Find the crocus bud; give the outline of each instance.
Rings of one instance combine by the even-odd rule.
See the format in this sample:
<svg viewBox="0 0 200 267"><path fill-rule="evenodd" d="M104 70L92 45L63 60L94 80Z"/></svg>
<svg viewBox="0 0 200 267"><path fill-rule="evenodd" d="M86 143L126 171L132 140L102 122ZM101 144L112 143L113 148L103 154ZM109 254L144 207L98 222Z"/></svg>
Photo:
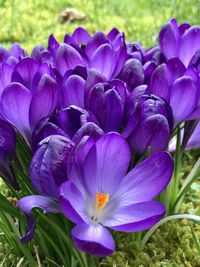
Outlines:
<svg viewBox="0 0 200 267"><path fill-rule="evenodd" d="M105 132L114 131L118 131L121 125L123 119L124 107L124 102L126 91L125 84L118 80L116 80L109 83L99 83L92 88L88 96L87 103L87 109L91 111L95 116L98 120L100 126Z"/></svg>
<svg viewBox="0 0 200 267"><path fill-rule="evenodd" d="M118 77L123 81L126 82L127 85L130 91L131 91L137 86L142 84L144 80L144 73L143 69L142 64L139 60L135 59L130 59L124 64L123 68Z"/></svg>
<svg viewBox="0 0 200 267"><path fill-rule="evenodd" d="M126 125L123 133L121 134L127 139L132 150L135 155L142 155L149 147L151 154L156 153L162 151L167 147L170 135L172 131L173 127L173 118L171 109L167 103L159 97L152 95L144 95L140 97L134 99L131 94L127 100L126 107Z"/></svg>
<svg viewBox="0 0 200 267"><path fill-rule="evenodd" d="M57 194L58 188L63 182L67 180L67 163L69 156L73 149L73 144L68 138L58 135L51 135L40 142L38 150L35 153L32 159L30 169L30 179L33 186L36 190L40 194L57 198Z"/></svg>
<svg viewBox="0 0 200 267"><path fill-rule="evenodd" d="M9 161L11 158L11 157L15 150L16 140L16 134L14 130L10 125L10 124L5 121L1 120L0 121L0 176L4 179L12 186L16 189L20 189L19 188L18 184L11 170L9 165Z"/></svg>

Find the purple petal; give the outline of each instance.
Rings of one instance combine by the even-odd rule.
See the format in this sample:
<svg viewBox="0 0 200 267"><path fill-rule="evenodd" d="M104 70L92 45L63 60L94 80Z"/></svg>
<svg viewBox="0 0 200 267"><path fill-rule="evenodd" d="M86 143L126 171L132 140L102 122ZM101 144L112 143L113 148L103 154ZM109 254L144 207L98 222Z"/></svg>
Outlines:
<svg viewBox="0 0 200 267"><path fill-rule="evenodd" d="M123 69L122 70L119 75L119 79L120 79L127 83L131 91L137 86L142 84L144 80L144 73L142 65L140 61L136 59L129 59L124 65Z"/></svg>
<svg viewBox="0 0 200 267"><path fill-rule="evenodd" d="M167 72L167 68L166 64L161 64L163 65L158 66L153 73L151 79L150 83L150 87L151 93L152 93L163 98L167 101L168 101L170 96L168 78Z"/></svg>
<svg viewBox="0 0 200 267"><path fill-rule="evenodd" d="M52 52L54 56L55 56L55 55L57 51L60 46L60 45L53 35L52 33L49 37L48 44L48 51L49 49L51 53Z"/></svg>
<svg viewBox="0 0 200 267"><path fill-rule="evenodd" d="M83 197L81 193L78 189L71 181L67 181L60 186L59 191L59 201L61 209L65 216L72 221L77 224L89 223L90 221L88 214L87 216L86 207L86 199L84 195Z"/></svg>
<svg viewBox="0 0 200 267"><path fill-rule="evenodd" d="M170 22L169 22L163 26L159 34L159 42L161 49L162 52L168 60L169 59L175 57L177 57L178 53L177 41L178 37L178 31L177 26L176 26Z"/></svg>
<svg viewBox="0 0 200 267"><path fill-rule="evenodd" d="M32 145L33 151L35 151L40 141L47 137L51 135L59 135L63 136L67 138L69 138L69 136L60 128L56 125L50 122L49 123L46 118L40 122L34 130L32 134Z"/></svg>
<svg viewBox="0 0 200 267"><path fill-rule="evenodd" d="M111 45L107 44L103 44L95 51L91 59L90 64L90 68L94 68L98 70L105 78L109 80L111 77L113 73L115 66L116 62L115 61L115 55Z"/></svg>
<svg viewBox="0 0 200 267"><path fill-rule="evenodd" d="M133 130L132 134L128 137L128 141L133 152L140 154L140 155L144 153L148 148L149 146L151 154L157 153L162 151L166 149L169 141L170 134L170 130L168 122L165 116L164 116L160 114L156 114L149 117L143 122L139 125L136 124L137 128L136 130Z"/></svg>
<svg viewBox="0 0 200 267"><path fill-rule="evenodd" d="M29 57L27 57L19 61L19 62L16 66L12 76L12 82L17 82L21 83L26 87L30 89L32 89L32 83L34 75L35 75L39 68L39 63L33 59Z"/></svg>
<svg viewBox="0 0 200 267"><path fill-rule="evenodd" d="M175 81L172 86L171 91L170 100L170 104L172 108L173 112L175 125L176 125L187 118L192 112L194 109L197 103L197 89L191 77L187 76L183 76Z"/></svg>
<svg viewBox="0 0 200 267"><path fill-rule="evenodd" d="M118 231L129 232L133 232L146 230L150 228L162 218L165 213L165 209L164 205L158 202L153 201L149 201L147 202L139 203L128 206L118 208L118 210L113 214L109 216L108 217L103 223L104 226L111 228Z"/></svg>
<svg viewBox="0 0 200 267"><path fill-rule="evenodd" d="M72 37L78 45L84 44L86 45L90 39L91 37L87 31L83 28L82 27L78 27L78 29L77 27L72 36Z"/></svg>
<svg viewBox="0 0 200 267"><path fill-rule="evenodd" d="M30 179L32 184L36 191L44 195L47 195L52 197L57 198L58 191L58 187L67 180L67 163L69 156L73 149L73 143L69 139L59 135L52 135L41 141L40 146L37 150L32 159L30 167ZM48 186L46 185L48 180Z"/></svg>
<svg viewBox="0 0 200 267"><path fill-rule="evenodd" d="M188 149L196 149L200 147L200 123L198 123L193 133L190 138L186 147Z"/></svg>
<svg viewBox="0 0 200 267"><path fill-rule="evenodd" d="M180 49L180 53L179 56L182 61L185 65L187 67L191 59L194 55L196 51L200 49L200 26L195 26L191 27L187 30L186 30L181 39Z"/></svg>
<svg viewBox="0 0 200 267"><path fill-rule="evenodd" d="M89 136L96 140L101 136L102 136L104 132L103 131L100 127L93 122L86 122L75 134L72 140L73 140L74 143L79 143L84 136Z"/></svg>
<svg viewBox="0 0 200 267"><path fill-rule="evenodd" d="M50 198L42 196L36 195L31 195L22 198L18 201L17 206L18 207L24 212L27 218L28 223L27 226L26 234L21 238L21 242L23 243L27 243L29 241L34 237L35 233L35 225L36 221L34 215L32 214L32 210L33 208L37 208L41 209L45 212L54 213L59 213L60 211L58 203L54 200Z"/></svg>
<svg viewBox="0 0 200 267"><path fill-rule="evenodd" d="M63 77L67 70L72 69L73 69L78 65L82 65L84 66L85 64L83 59L76 49L71 46L67 44L62 44L58 49L56 53L56 60L58 71Z"/></svg>
<svg viewBox="0 0 200 267"><path fill-rule="evenodd" d="M5 87L11 83L11 79L13 71L13 66L6 64L8 63L4 63L0 65L0 97Z"/></svg>
<svg viewBox="0 0 200 267"><path fill-rule="evenodd" d="M24 137L27 141L30 141L30 132L31 132L29 124L29 109L32 97L32 93L26 88L22 85L18 83L12 83L6 87L3 92L1 99L2 105L2 109L4 117L17 128L17 129Z"/></svg>
<svg viewBox="0 0 200 267"><path fill-rule="evenodd" d="M179 58L174 58L170 59L167 63L167 67L168 73L169 84L171 84L177 79L184 75L184 73L186 70L185 66L183 64L180 60Z"/></svg>
<svg viewBox="0 0 200 267"><path fill-rule="evenodd" d="M6 158L12 155L14 152L16 144L16 134L14 130L11 126L7 121L0 120L0 158Z"/></svg>
<svg viewBox="0 0 200 267"><path fill-rule="evenodd" d="M93 54L98 48L99 47L103 44L109 43L109 41L104 34L105 33L99 32L97 32L97 34L96 32L88 42L85 48L85 51L88 57L90 58Z"/></svg>
<svg viewBox="0 0 200 267"><path fill-rule="evenodd" d="M67 107L71 105L76 105L82 108L84 108L84 96L85 80L79 76L77 75L71 75L64 83L62 89L62 97L63 107Z"/></svg>
<svg viewBox="0 0 200 267"><path fill-rule="evenodd" d="M113 28L107 35L107 38L112 42L120 32L119 32L117 28Z"/></svg>
<svg viewBox="0 0 200 267"><path fill-rule="evenodd" d="M130 161L130 151L129 147L127 143L119 134L115 133L108 133L100 138L96 143L91 149L88 154L86 159L84 169L85 181L87 185L88 190L93 197L99 192L113 194L118 186L120 182L125 175L127 171Z"/></svg>
<svg viewBox="0 0 200 267"><path fill-rule="evenodd" d="M30 125L32 129L33 130L37 124L41 119L50 115L54 110L57 104L58 100L58 88L56 83L55 80L48 75L44 74L41 79L38 86L36 93L33 96L30 106L30 115L29 113L30 119Z"/></svg>
<svg viewBox="0 0 200 267"><path fill-rule="evenodd" d="M72 231L72 238L74 243L77 248L81 250L94 256L103 257L108 256L108 255L112 254L115 249L115 243L111 235L108 230L101 225L99 224L93 224L89 225L83 224L82 225L78 225L73 228Z"/></svg>
<svg viewBox="0 0 200 267"><path fill-rule="evenodd" d="M119 200L120 206L128 206L137 203L145 202L149 201L153 199L163 191L169 182L172 176L173 170L173 162L172 158L169 154L165 152L161 152L149 157L139 164L133 169L128 173L119 186L119 190L116 193L116 197Z"/></svg>

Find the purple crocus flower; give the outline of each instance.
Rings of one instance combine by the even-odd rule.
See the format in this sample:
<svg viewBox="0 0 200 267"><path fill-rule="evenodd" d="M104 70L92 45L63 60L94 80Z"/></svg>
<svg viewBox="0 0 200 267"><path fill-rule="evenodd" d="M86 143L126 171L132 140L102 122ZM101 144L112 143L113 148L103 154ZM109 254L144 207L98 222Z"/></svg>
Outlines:
<svg viewBox="0 0 200 267"><path fill-rule="evenodd" d="M158 222L165 212L165 207L160 203L153 200L156 196L160 194L167 185L172 175L173 169L173 161L170 155L165 151L150 157L138 165L126 175L131 158L131 154L127 143L118 133L108 133L95 142L92 138L88 138L77 150L68 175L69 180L60 186L59 195L59 200L61 209L65 216L77 225L72 229L72 238L76 247L83 251L91 254L95 256L106 256L112 253L115 248L115 243L107 228L124 232L134 232L148 229Z"/></svg>
<svg viewBox="0 0 200 267"><path fill-rule="evenodd" d="M126 83L128 87L129 91L131 91L136 87L144 83L144 72L142 64L138 59L130 59L126 61L119 75L118 74L118 78Z"/></svg>
<svg viewBox="0 0 200 267"><path fill-rule="evenodd" d="M190 66L187 70L181 61L177 58L172 59L168 60L166 64L164 63L157 67L153 73L151 77L150 86L150 92L163 98L169 103L172 108L174 117L174 128L181 122L185 120L192 119L198 119L200 116L199 98L200 82L199 77L194 67Z"/></svg>
<svg viewBox="0 0 200 267"><path fill-rule="evenodd" d="M3 47L0 47L0 64L3 63L8 63L8 64L12 63L16 63L22 59L23 58L27 56L27 54L24 49L22 49L20 45L18 43L14 43L11 47L11 48L12 49L8 50Z"/></svg>
<svg viewBox="0 0 200 267"><path fill-rule="evenodd" d="M84 135L89 135L95 137L97 137L103 134L103 130L98 126L98 122L94 115L90 112L77 106L72 105L67 108L61 110L56 113L49 118L46 118L40 122L38 126L35 129L32 136L32 145L35 150L39 142L43 139L52 134L62 135L70 139L75 143L77 143L81 140Z"/></svg>
<svg viewBox="0 0 200 267"><path fill-rule="evenodd" d="M88 95L86 105L87 109L91 111L96 117L101 127L105 132L114 131L118 131L121 126L123 120L124 112L124 104L127 94L127 89L125 83L119 80L114 80L108 83L99 83L94 86L90 91Z"/></svg>
<svg viewBox="0 0 200 267"><path fill-rule="evenodd" d="M5 119L15 126L20 133L21 133L29 144L31 140L31 133L39 121L43 118L50 115L54 110L57 105L58 99L58 87L56 81L49 75L50 71L47 64L41 65L37 62L31 58L26 57L19 62L16 66L12 74L11 83L5 87L2 93L1 98L1 111Z"/></svg>
<svg viewBox="0 0 200 267"><path fill-rule="evenodd" d="M161 50L167 59L178 57L187 68L192 58L195 54L200 48L200 27L198 26L191 26L187 23L182 24L178 25L176 20L175 19L171 19L170 21L163 26L159 34L159 42Z"/></svg>
<svg viewBox="0 0 200 267"><path fill-rule="evenodd" d="M79 65L84 66L95 69L99 72L108 80L115 78L119 73L126 59L126 47L124 39L124 34L120 33L114 28L107 36L104 33L100 32L95 33L92 37L84 29L79 27L75 31L72 36L66 35L65 37L64 44L59 44L52 35L49 39L49 50L52 54L55 60L55 65L57 69L61 76L63 76L69 70L74 68Z"/></svg>
<svg viewBox="0 0 200 267"><path fill-rule="evenodd" d="M26 214L28 222L26 234L21 238L22 243L26 243L34 237L35 229L35 218L31 212L32 208L36 207L40 208L46 212L55 213L60 212L58 201L58 188L63 182L67 180L67 162L70 155L73 149L74 144L67 138L59 135L51 135L40 142L38 149L33 156L30 167L30 179L32 184L34 188L40 195L32 195L24 197L18 201L17 206Z"/></svg>
<svg viewBox="0 0 200 267"><path fill-rule="evenodd" d="M173 117L171 109L169 105L165 101L158 97L154 95L139 95L143 93L144 88L145 90L145 86L141 86L136 88L127 100L126 104L125 115L125 122L126 120L125 128L122 134L128 141L135 157L140 156L149 148L151 153L156 153L165 150L168 145L169 139L173 129Z"/></svg>
<svg viewBox="0 0 200 267"><path fill-rule="evenodd" d="M10 161L14 153L16 144L16 134L14 130L11 125L7 122L2 120L0 120L0 174L3 179L4 179L12 186L16 189L19 189L19 186L15 178L9 165L9 161Z"/></svg>

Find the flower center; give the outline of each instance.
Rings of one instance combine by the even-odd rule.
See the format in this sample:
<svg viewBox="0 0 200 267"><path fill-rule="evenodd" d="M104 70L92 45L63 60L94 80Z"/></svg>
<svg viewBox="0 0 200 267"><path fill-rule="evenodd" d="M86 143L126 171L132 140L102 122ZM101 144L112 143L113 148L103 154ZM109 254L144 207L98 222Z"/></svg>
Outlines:
<svg viewBox="0 0 200 267"><path fill-rule="evenodd" d="M95 208L96 212L99 212L103 210L106 206L109 200L109 194L107 193L97 193L96 195L95 204Z"/></svg>

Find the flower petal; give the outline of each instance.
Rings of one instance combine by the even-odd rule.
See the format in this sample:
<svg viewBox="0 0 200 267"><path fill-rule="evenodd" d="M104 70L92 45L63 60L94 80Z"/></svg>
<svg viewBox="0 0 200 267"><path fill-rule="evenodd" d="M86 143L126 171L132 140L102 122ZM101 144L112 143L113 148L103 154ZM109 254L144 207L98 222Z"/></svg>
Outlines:
<svg viewBox="0 0 200 267"><path fill-rule="evenodd" d="M32 195L21 198L16 205L24 212L27 218L28 223L27 226L26 234L21 238L21 242L23 243L27 243L29 241L34 237L35 231L35 225L36 221L34 216L32 213L32 209L35 208L39 208L43 210L44 212L55 213L59 213L60 211L58 203L54 200L50 198L38 195Z"/></svg>
<svg viewBox="0 0 200 267"><path fill-rule="evenodd" d="M79 76L77 75L71 75L64 83L62 89L62 97L63 107L67 107L71 105L76 105L82 108L84 108L84 94L85 80Z"/></svg>
<svg viewBox="0 0 200 267"><path fill-rule="evenodd" d="M87 209L86 204L87 206L86 200L84 195L83 197L81 193L78 189L71 181L67 181L60 186L59 191L59 201L61 208L61 209L65 216L76 224L89 223L90 220L87 213Z"/></svg>
<svg viewBox="0 0 200 267"><path fill-rule="evenodd" d="M153 226L156 223L162 218L165 212L165 208L164 205L158 202L153 201L149 201L147 202L139 203L128 206L118 208L118 210L113 213L104 221L103 220L103 225L118 231L129 232L133 232L146 230Z"/></svg>
<svg viewBox="0 0 200 267"><path fill-rule="evenodd" d="M22 59L16 66L12 76L12 82L17 82L21 83L26 87L30 89L32 89L32 83L34 75L35 75L39 68L39 63L32 58L28 57L27 57L23 59Z"/></svg>
<svg viewBox="0 0 200 267"><path fill-rule="evenodd" d="M116 192L116 198L120 198L119 200L120 206L126 206L138 203L149 201L153 199L162 192L169 182L171 178L173 171L173 162L172 158L169 153L161 152L149 157L139 164L127 174L120 184L118 192Z"/></svg>
<svg viewBox="0 0 200 267"><path fill-rule="evenodd" d="M128 141L133 152L138 153L141 155L149 148L150 148L151 155L152 154L159 152L160 152L166 149L168 145L170 135L170 131L169 124L165 116L164 116L160 114L156 114L149 117L143 122L134 130L135 126L137 125L133 125L133 130L132 134L128 137ZM136 116L135 121L137 124L137 118Z"/></svg>
<svg viewBox="0 0 200 267"><path fill-rule="evenodd" d="M30 167L30 179L33 186L38 192L44 195L47 195L51 197L57 198L58 188L61 184L67 180L67 162L70 155L73 149L73 143L67 138L63 136L57 135L51 135L40 142L40 146L37 150L33 156ZM46 185L48 180L48 186Z"/></svg>
<svg viewBox="0 0 200 267"><path fill-rule="evenodd" d="M82 65L84 66L85 64L82 57L81 56L76 49L71 46L67 44L61 44L56 53L56 62L59 73L60 73L63 77L66 72L66 71L70 69L74 69L77 65Z"/></svg>
<svg viewBox="0 0 200 267"><path fill-rule="evenodd" d="M126 173L130 162L130 151L129 147L127 143L119 134L115 133L108 133L100 138L96 143L90 150L85 161L84 170L85 181L87 186L87 189L93 198L98 192L105 193L113 194Z"/></svg>
<svg viewBox="0 0 200 267"><path fill-rule="evenodd" d="M91 37L87 31L83 28L82 27L78 27L78 29L77 27L72 36L72 37L78 45L84 44L86 45L90 39Z"/></svg>
<svg viewBox="0 0 200 267"><path fill-rule="evenodd" d="M170 93L169 90L169 85L167 72L167 68L166 64L161 64L156 68L151 77L150 83L150 87L151 93L152 93L163 98L167 101L169 100Z"/></svg>
<svg viewBox="0 0 200 267"><path fill-rule="evenodd" d="M190 115L196 106L197 102L197 89L194 82L192 78L188 76L182 76L182 77L176 80L173 84L171 90L170 100L170 104L172 108L174 117L174 121L175 125L176 125L190 116Z"/></svg>
<svg viewBox="0 0 200 267"><path fill-rule="evenodd" d="M113 73L115 66L115 55L111 45L107 44L103 44L95 51L91 59L90 63L90 67L93 68L97 69L104 77L109 80L111 77Z"/></svg>
<svg viewBox="0 0 200 267"><path fill-rule="evenodd" d="M2 94L1 100L2 104L2 109L4 117L12 124L16 127L18 131L22 134L25 139L30 142L30 136L31 132L29 124L29 109L32 97L32 93L26 88L22 85L18 83L11 83L11 84L7 86L4 90Z"/></svg>
<svg viewBox="0 0 200 267"><path fill-rule="evenodd" d="M200 49L200 26L193 26L186 30L181 39L180 46L180 52L179 56L182 61L185 65L187 67L191 59L194 55L196 51Z"/></svg>
<svg viewBox="0 0 200 267"><path fill-rule="evenodd" d="M45 73L40 80L36 93L33 96L30 106L30 115L29 113L30 119L30 125L32 129L33 130L39 121L45 117L49 116L54 110L57 104L58 100L58 88L56 83L55 80Z"/></svg>
<svg viewBox="0 0 200 267"><path fill-rule="evenodd" d="M162 52L168 60L169 59L175 57L177 57L178 53L177 40L178 30L176 25L170 21L163 26L159 34L159 42L161 49Z"/></svg>
<svg viewBox="0 0 200 267"><path fill-rule="evenodd" d="M78 225L73 228L72 231L72 238L74 243L77 248L81 250L94 256L103 257L110 255L115 249L115 243L112 236L106 228L99 224L93 224L89 225L83 224L82 225Z"/></svg>

